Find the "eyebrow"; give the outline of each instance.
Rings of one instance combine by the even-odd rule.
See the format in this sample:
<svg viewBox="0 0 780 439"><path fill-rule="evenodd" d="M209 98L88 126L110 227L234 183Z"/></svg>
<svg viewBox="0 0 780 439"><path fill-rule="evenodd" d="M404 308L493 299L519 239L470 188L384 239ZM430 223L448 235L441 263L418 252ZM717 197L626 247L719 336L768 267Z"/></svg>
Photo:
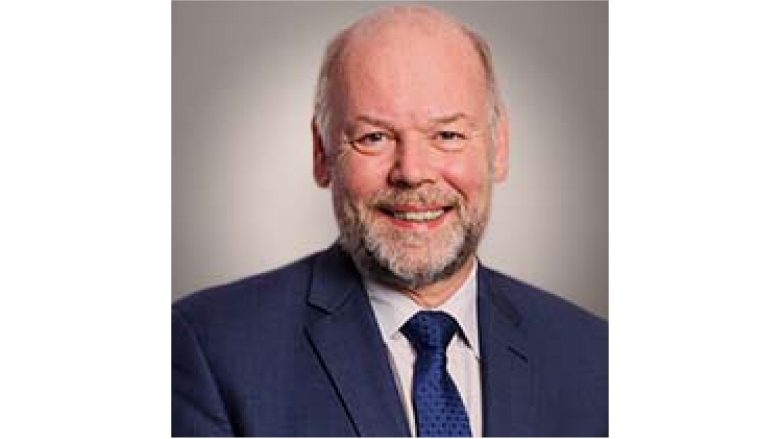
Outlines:
<svg viewBox="0 0 780 439"><path fill-rule="evenodd" d="M471 126L473 123L469 117L465 113L459 112L454 114L436 118L432 118L431 121L435 124L446 124L458 121L464 118Z"/></svg>
<svg viewBox="0 0 780 439"><path fill-rule="evenodd" d="M357 116L353 122L349 123L349 125L353 125L357 122L363 122L371 125L378 126L382 127L386 129L391 130L395 129L395 125L390 122L375 118L367 115L362 114Z"/></svg>

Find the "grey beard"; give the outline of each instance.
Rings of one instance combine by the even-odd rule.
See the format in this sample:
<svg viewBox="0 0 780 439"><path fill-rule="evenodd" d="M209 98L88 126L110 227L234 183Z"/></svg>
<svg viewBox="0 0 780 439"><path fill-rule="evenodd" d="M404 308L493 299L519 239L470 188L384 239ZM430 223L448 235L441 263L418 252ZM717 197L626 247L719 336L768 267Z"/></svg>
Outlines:
<svg viewBox="0 0 780 439"><path fill-rule="evenodd" d="M418 289L448 278L459 271L476 251L484 229L485 221L478 220L473 223L466 223L461 233L462 239L459 245L455 247L444 257L437 260L433 257L430 263L416 269L404 268L398 259L404 256L383 243L381 238L373 237L368 231L364 221L351 220L339 217L340 228L341 232L339 242L342 248L350 255L361 274L381 284L400 289Z"/></svg>

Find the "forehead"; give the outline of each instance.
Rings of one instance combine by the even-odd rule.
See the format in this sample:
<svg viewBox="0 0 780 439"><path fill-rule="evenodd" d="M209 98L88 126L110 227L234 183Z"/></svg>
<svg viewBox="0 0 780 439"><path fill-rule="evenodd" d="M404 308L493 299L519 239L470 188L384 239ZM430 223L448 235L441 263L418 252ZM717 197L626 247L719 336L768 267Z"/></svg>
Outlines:
<svg viewBox="0 0 780 439"><path fill-rule="evenodd" d="M484 119L486 111L486 82L484 69L479 55L471 40L458 29L430 23L426 26L418 24L394 23L374 29L367 29L352 38L347 45L342 59L341 82L340 89L347 118L360 112L397 121L427 119L458 113L462 113L473 119Z"/></svg>

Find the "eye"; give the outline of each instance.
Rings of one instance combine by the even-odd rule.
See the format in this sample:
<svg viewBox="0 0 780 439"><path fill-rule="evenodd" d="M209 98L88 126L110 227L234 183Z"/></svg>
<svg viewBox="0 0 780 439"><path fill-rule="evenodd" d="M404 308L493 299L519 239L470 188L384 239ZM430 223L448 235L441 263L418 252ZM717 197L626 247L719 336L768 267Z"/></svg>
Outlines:
<svg viewBox="0 0 780 439"><path fill-rule="evenodd" d="M439 149L445 151L459 151L466 147L467 136L459 131L447 130L440 130L435 132L433 139L434 145Z"/></svg>
<svg viewBox="0 0 780 439"><path fill-rule="evenodd" d="M448 131L444 130L446 131L441 131L437 132L437 138L441 140L447 141L460 140L464 140L465 136L459 132L453 131Z"/></svg>
<svg viewBox="0 0 780 439"><path fill-rule="evenodd" d="M373 131L365 134L350 142L353 147L359 151L372 154L380 153L392 147L393 143L393 138L387 133L379 131Z"/></svg>
<svg viewBox="0 0 780 439"><path fill-rule="evenodd" d="M358 139L357 142L363 144L374 144L382 141L388 137L385 134L380 132L373 132L365 135Z"/></svg>

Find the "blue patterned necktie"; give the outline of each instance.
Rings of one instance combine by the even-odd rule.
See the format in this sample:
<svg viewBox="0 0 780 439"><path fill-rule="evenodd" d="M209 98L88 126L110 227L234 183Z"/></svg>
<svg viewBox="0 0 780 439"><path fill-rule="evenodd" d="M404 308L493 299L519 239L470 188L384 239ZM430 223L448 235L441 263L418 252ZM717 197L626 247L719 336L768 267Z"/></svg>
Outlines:
<svg viewBox="0 0 780 439"><path fill-rule="evenodd" d="M470 437L471 433L467 414L459 393L446 368L447 361L446 352L447 347L458 328L458 323L448 314L438 311L420 311L400 329L414 347L417 356L414 367L414 375L412 387L417 429L417 436L422 437Z"/></svg>

